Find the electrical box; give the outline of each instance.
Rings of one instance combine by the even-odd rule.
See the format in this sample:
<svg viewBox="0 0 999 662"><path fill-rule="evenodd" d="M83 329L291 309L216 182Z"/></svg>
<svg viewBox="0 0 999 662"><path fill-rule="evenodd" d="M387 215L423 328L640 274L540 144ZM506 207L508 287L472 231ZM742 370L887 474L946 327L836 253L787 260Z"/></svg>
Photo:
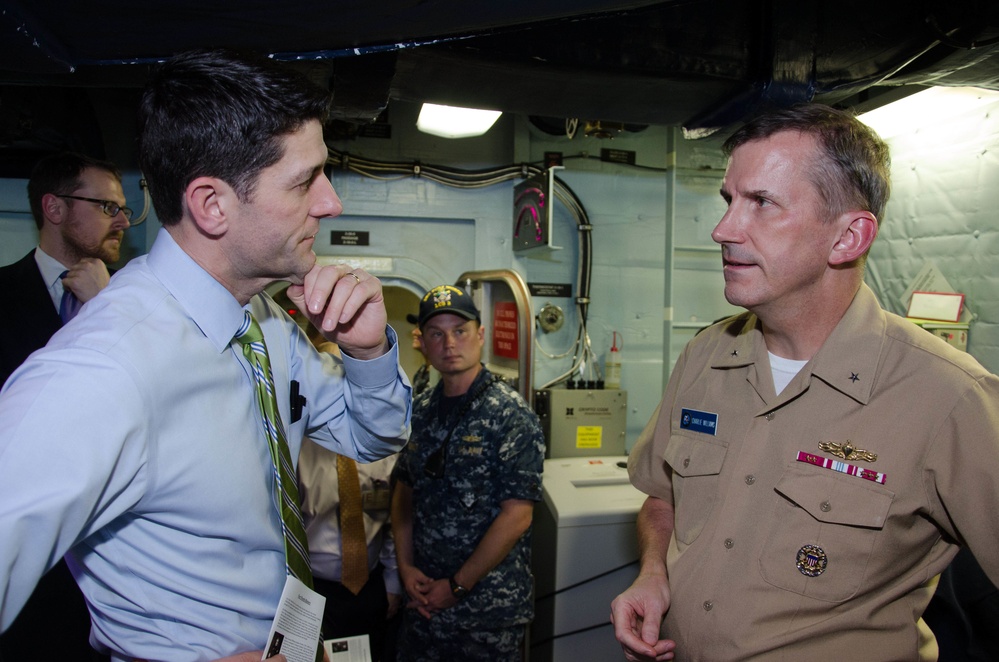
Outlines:
<svg viewBox="0 0 999 662"><path fill-rule="evenodd" d="M518 252L541 248L552 250L562 250L552 244L552 229L555 198L555 171L564 169L563 165L550 166L546 171L526 179L514 187L514 197L512 247L514 251Z"/></svg>
<svg viewBox="0 0 999 662"><path fill-rule="evenodd" d="M539 417L545 434L547 458L624 455L625 447L627 403L627 392L621 390L546 389L535 391L535 410Z"/></svg>

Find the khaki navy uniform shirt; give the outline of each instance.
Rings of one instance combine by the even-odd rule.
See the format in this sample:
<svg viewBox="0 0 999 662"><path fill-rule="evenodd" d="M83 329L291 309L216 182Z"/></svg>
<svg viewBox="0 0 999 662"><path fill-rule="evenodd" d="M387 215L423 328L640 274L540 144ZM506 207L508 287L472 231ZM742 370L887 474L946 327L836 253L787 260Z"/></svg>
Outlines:
<svg viewBox="0 0 999 662"><path fill-rule="evenodd" d="M662 634L677 641L677 660L934 660L937 646L920 618L941 573L962 543L968 545L994 583L999 579L999 380L971 358L909 322L881 310L872 292L864 285L825 344L779 396L775 395L765 343L756 317L748 312L708 329L689 344L676 364L656 421L635 445L628 464L634 486L675 506L675 527L667 558L672 600ZM843 459L819 448L820 443L847 445L855 449ZM860 450L876 455L876 461L864 461Z"/></svg>

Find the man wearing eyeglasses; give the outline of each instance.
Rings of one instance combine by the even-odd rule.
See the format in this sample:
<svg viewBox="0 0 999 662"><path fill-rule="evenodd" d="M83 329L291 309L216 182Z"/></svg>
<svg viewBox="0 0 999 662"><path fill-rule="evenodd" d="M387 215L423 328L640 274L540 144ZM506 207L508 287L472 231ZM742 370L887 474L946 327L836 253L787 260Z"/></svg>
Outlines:
<svg viewBox="0 0 999 662"><path fill-rule="evenodd" d="M110 276L107 264L118 262L124 232L129 226L131 210L126 207L119 169L113 163L67 152L42 158L34 169L28 184L29 203L39 232L39 246L15 264L0 268L0 309L7 311L0 323L0 386L29 354L40 347L86 303L108 284Z"/></svg>
<svg viewBox="0 0 999 662"><path fill-rule="evenodd" d="M419 309L420 342L433 367L442 375L439 383L414 398L411 441L402 452L396 468L392 518L400 578L409 597L398 647L398 662L465 660L520 661L526 625L534 617L529 535L534 503L540 500L544 441L538 418L514 389L494 376L481 363L484 333L480 315L470 296L458 287L443 285L426 292Z"/></svg>
<svg viewBox="0 0 999 662"><path fill-rule="evenodd" d="M67 151L42 158L33 170L28 184L29 203L39 232L39 246L16 263L0 268L0 345L0 386L34 350L43 346L78 310L109 283L110 273L107 265L118 261L124 230L128 228L131 211L126 207L119 169L112 163ZM5 660L32 659L44 638L56 633L65 645L65 659L103 659L89 645L90 618L84 600L64 561L60 561L44 578L12 627L0 636L0 658Z"/></svg>

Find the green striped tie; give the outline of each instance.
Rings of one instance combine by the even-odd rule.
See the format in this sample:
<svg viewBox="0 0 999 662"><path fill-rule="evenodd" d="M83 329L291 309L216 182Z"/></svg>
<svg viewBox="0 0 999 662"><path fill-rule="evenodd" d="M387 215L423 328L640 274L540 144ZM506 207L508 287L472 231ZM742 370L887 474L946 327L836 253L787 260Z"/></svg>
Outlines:
<svg viewBox="0 0 999 662"><path fill-rule="evenodd" d="M286 556L286 571L312 589L313 581L309 559L307 539L299 506L299 494L296 474L291 461L290 451L284 434L276 401L273 377L267 351L262 332L257 322L248 311L244 311L244 321L236 335L236 340L242 345L243 353L252 368L261 418L271 455L276 495L280 495L279 511L281 516ZM323 636L320 632L316 655L316 662L324 661Z"/></svg>
<svg viewBox="0 0 999 662"><path fill-rule="evenodd" d="M313 583L309 560L307 539L299 506L299 494L296 475L281 422L276 400L273 378L267 351L262 332L257 322L249 312L245 312L245 319L235 337L242 347L244 355L251 365L256 385L256 392L263 425L269 446L274 472L275 493L280 499L280 511L284 536L287 572L312 588Z"/></svg>

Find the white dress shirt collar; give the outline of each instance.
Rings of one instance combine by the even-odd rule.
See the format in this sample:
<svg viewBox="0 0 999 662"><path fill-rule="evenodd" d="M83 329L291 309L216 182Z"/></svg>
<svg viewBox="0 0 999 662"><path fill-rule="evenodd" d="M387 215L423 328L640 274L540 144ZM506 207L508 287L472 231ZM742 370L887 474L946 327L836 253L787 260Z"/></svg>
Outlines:
<svg viewBox="0 0 999 662"><path fill-rule="evenodd" d="M61 276L68 268L53 257L49 255L38 246L34 253L34 258L50 296L56 309L58 311L64 291Z"/></svg>

